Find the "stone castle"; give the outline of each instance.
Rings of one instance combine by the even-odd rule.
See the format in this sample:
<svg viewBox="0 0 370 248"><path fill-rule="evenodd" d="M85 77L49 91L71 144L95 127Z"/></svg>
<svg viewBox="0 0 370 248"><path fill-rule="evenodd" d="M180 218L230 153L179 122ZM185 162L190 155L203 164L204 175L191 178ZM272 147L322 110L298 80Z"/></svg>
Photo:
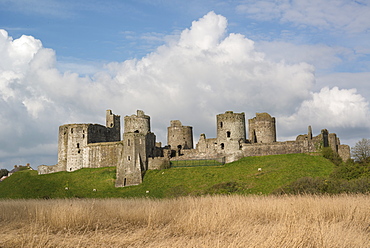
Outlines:
<svg viewBox="0 0 370 248"><path fill-rule="evenodd" d="M276 120L267 113L257 113L255 117L248 120L248 140L246 132L245 114L228 111L223 114L218 114L216 118L217 132L217 138L206 138L206 134L201 134L195 149L193 143L193 131L191 126L183 126L179 120L172 120L168 128L167 139L167 146L162 147L161 143L156 141L156 135L150 131L150 117L140 110L134 115L124 117L124 128L123 137L121 141L120 116L113 114L111 110L106 110L106 125L92 124L67 124L59 127L58 150L58 164L51 166L42 165L38 167L38 174L45 174L63 171L73 171L83 168L94 168L112 166L117 166L116 187L121 187L141 184L146 170L157 169L164 169L170 167L171 160L223 159L227 162L231 162L247 156L257 156L298 153L313 153L318 152L324 147L329 147L345 161L350 158L350 149L348 145L341 145L339 139L335 133L330 133L324 128L318 136L313 136L311 127L309 125L307 134L297 136L295 141L276 142Z"/></svg>

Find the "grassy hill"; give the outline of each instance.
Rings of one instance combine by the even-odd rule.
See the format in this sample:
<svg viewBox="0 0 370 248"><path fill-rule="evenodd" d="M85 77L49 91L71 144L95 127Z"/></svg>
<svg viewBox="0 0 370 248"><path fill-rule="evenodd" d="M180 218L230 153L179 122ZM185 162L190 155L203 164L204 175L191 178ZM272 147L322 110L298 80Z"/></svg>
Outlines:
<svg viewBox="0 0 370 248"><path fill-rule="evenodd" d="M37 171L20 171L0 183L0 198L69 198L76 197L80 198L129 197L148 197L161 198L188 195L219 194L268 194L280 187L288 184L302 177L327 177L333 170L335 165L328 160L320 156L312 156L304 154L289 154L258 157L247 157L235 162L219 166L185 167L172 168L160 171L156 170L148 171L145 176L144 181L141 185L119 188L114 188L115 176L115 168L109 167L94 169L83 169L73 172L61 172L45 175L37 175ZM258 172L258 168L263 169Z"/></svg>

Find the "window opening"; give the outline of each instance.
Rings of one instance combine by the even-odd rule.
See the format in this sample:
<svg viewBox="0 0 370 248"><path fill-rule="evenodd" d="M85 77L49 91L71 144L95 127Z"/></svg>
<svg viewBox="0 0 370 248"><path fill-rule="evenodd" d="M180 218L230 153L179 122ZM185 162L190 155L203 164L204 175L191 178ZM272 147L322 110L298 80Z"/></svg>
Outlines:
<svg viewBox="0 0 370 248"><path fill-rule="evenodd" d="M231 132L229 130L227 133L227 137L230 138L231 134Z"/></svg>
<svg viewBox="0 0 370 248"><path fill-rule="evenodd" d="M223 151L224 147L224 143L221 143L221 148Z"/></svg>

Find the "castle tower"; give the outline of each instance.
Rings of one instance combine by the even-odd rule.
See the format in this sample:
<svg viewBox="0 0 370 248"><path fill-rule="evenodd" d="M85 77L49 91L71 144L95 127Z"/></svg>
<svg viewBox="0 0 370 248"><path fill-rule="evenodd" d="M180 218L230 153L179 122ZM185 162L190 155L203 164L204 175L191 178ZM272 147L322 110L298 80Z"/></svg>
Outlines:
<svg viewBox="0 0 370 248"><path fill-rule="evenodd" d="M231 150L240 149L241 144L245 142L246 137L245 120L245 113L233 113L233 111L227 111L223 114L218 114L216 118L217 118L217 142L221 150Z"/></svg>
<svg viewBox="0 0 370 248"><path fill-rule="evenodd" d="M140 133L145 134L150 132L150 116L144 114L144 111L140 110L137 110L137 114L136 115L126 116L124 118L124 132L127 133Z"/></svg>
<svg viewBox="0 0 370 248"><path fill-rule="evenodd" d="M109 142L120 141L121 134L120 131L120 116L112 113L112 110L106 110L106 120L107 134L107 138L106 142Z"/></svg>
<svg viewBox="0 0 370 248"><path fill-rule="evenodd" d="M122 187L140 184L145 173L148 168L148 158L153 157L156 143L156 138L154 134L150 132L150 116L145 115L143 111L138 110L136 115L126 116L124 118L125 123L124 124L123 145L121 163L117 166L116 181L116 187Z"/></svg>
<svg viewBox="0 0 370 248"><path fill-rule="evenodd" d="M276 129L275 118L270 116L268 113L256 113L256 117L252 118L254 119L249 119L249 141L252 143L269 143L276 142Z"/></svg>
<svg viewBox="0 0 370 248"><path fill-rule="evenodd" d="M170 123L170 127L167 128L168 133L167 134L167 144L173 149L193 149L193 131L191 126L183 126L181 122L178 120L172 120Z"/></svg>
<svg viewBox="0 0 370 248"><path fill-rule="evenodd" d="M64 170L69 172L74 171L78 169L83 168L83 149L87 144L87 136L89 124L66 124L68 125L63 125L59 127L58 150L58 163Z"/></svg>

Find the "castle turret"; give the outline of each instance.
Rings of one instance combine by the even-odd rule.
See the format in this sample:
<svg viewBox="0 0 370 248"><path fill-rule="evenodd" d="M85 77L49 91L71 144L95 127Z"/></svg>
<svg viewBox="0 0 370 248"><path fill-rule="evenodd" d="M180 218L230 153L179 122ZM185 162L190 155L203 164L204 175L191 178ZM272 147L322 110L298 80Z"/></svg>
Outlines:
<svg viewBox="0 0 370 248"><path fill-rule="evenodd" d="M167 128L168 132L167 137L167 144L173 149L193 149L193 131L191 126L183 126L181 122L178 120L173 120L170 122L171 126Z"/></svg>
<svg viewBox="0 0 370 248"><path fill-rule="evenodd" d="M231 150L240 149L241 144L245 142L246 137L245 120L245 113L235 113L232 111L227 111L223 114L218 114L216 118L217 118L217 140L220 150Z"/></svg>
<svg viewBox="0 0 370 248"><path fill-rule="evenodd" d="M270 116L268 113L256 113L256 117L252 118L254 119L249 119L249 141L252 143L269 143L276 142L276 129L275 118Z"/></svg>
<svg viewBox="0 0 370 248"><path fill-rule="evenodd" d="M109 142L120 141L121 136L120 125L120 115L116 115L112 113L112 110L106 110L106 121L107 133L107 137L106 142Z"/></svg>
<svg viewBox="0 0 370 248"><path fill-rule="evenodd" d="M124 132L127 133L140 133L145 134L150 132L150 116L144 114L144 111L140 110L137 110L137 114L136 115L126 116L124 118Z"/></svg>

